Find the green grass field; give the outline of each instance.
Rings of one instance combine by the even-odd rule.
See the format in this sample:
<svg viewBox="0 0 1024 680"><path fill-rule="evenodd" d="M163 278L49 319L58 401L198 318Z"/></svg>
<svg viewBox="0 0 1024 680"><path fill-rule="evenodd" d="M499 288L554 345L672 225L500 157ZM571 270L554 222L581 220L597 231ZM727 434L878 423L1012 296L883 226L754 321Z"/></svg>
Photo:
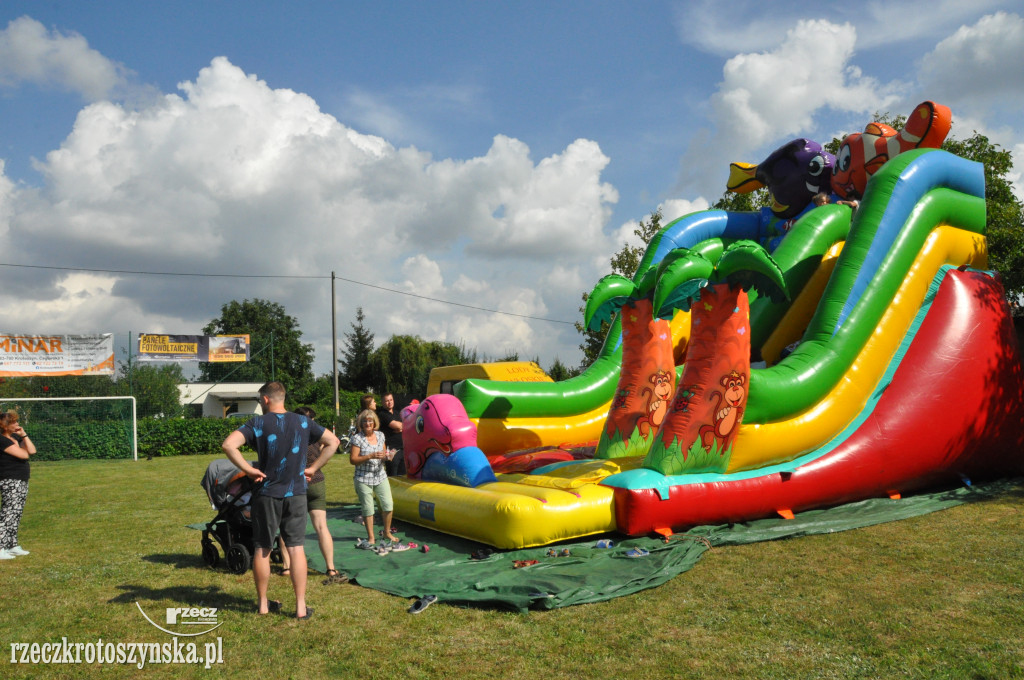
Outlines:
<svg viewBox="0 0 1024 680"><path fill-rule="evenodd" d="M4 597L0 613L2 678L232 677L281 678L622 678L1024 678L1024 485L1002 497L899 522L835 534L710 550L696 567L663 586L607 602L526 614L436 604L418 617L406 613L411 601L352 585L325 585L311 575L308 600L317 612L310 622L296 622L289 580L273 574L270 595L284 601L284 614L259 618L251 611L254 595L251 573L241 576L205 568L200 557L199 533L184 526L214 516L198 482L212 457L183 457L138 461L35 463L20 542L32 555L0 563ZM219 635L225 663L208 669L187 665L12 665L12 643L55 642L165 643L171 638L144 621L135 602L160 624L166 607L218 607L218 631L199 637L199 649ZM349 464L340 458L327 467L329 499L337 504L354 502Z"/></svg>

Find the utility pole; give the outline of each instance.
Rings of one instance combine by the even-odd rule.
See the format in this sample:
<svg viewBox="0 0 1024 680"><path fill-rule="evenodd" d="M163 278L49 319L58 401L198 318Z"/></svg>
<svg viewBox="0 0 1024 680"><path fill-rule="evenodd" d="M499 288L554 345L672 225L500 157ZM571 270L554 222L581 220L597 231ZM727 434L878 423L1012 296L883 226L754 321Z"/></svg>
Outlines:
<svg viewBox="0 0 1024 680"><path fill-rule="evenodd" d="M335 282L335 271L331 272L332 328L332 347L333 353L332 366L332 370L334 382L334 392L335 420L340 416L340 398L339 394L338 361L337 337L336 326L336 305Z"/></svg>

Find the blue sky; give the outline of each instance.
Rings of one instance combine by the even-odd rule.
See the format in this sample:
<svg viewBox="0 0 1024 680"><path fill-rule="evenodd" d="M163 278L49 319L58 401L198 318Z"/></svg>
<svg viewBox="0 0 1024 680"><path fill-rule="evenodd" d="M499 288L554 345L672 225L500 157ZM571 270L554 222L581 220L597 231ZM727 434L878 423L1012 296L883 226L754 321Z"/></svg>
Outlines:
<svg viewBox="0 0 1024 680"><path fill-rule="evenodd" d="M931 98L954 109L954 137L980 130L1024 161L1024 136L1019 114L1024 98L1024 21L1019 2L789 3L641 2L130 3L7 2L0 5L0 225L6 246L0 262L111 271L4 268L5 332L198 332L228 300L259 297L283 303L316 348L318 373L330 370L330 287L325 279L247 279L145 276L113 273L127 271L341 277L370 284L338 283L339 334L362 306L378 342L397 332L462 343L492 357L517 350L522 357L578 364L577 307L639 220L660 206L668 219L704 207L721 196L730 160L756 162L793 136L820 140L862 129L876 111L908 114L918 102ZM432 302L426 297L511 313L499 314Z"/></svg>

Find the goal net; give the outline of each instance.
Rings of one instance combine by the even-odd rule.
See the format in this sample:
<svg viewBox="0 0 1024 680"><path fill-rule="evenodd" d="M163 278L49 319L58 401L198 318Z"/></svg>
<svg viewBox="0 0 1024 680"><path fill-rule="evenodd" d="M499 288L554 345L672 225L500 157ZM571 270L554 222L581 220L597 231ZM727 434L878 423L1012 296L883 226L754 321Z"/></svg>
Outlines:
<svg viewBox="0 0 1024 680"><path fill-rule="evenodd" d="M15 410L19 415L20 423L30 436L38 451L32 460L107 459L138 459L136 408L135 398L128 396L103 397L0 398L0 412Z"/></svg>

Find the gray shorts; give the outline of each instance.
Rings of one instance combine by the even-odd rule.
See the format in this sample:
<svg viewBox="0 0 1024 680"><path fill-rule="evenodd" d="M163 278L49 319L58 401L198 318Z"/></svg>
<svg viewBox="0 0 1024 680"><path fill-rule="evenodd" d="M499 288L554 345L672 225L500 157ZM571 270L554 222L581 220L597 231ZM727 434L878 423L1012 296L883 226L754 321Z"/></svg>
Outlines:
<svg viewBox="0 0 1024 680"><path fill-rule="evenodd" d="M262 495L254 498L251 504L253 531L253 542L255 547L271 550L276 536L279 531L286 547L304 546L307 508L305 495L292 496L287 498L276 498Z"/></svg>

